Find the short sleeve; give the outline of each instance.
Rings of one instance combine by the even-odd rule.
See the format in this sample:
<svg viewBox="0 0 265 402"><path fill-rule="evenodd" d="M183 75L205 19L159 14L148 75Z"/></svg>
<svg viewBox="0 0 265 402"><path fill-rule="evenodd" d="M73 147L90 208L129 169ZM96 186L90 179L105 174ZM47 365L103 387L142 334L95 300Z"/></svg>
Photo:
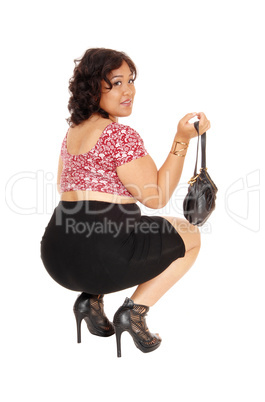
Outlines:
<svg viewBox="0 0 265 402"><path fill-rule="evenodd" d="M117 167L136 159L148 155L148 152L145 147L143 139L141 137L135 130L128 126L120 126L115 137L115 145L114 158L116 166Z"/></svg>

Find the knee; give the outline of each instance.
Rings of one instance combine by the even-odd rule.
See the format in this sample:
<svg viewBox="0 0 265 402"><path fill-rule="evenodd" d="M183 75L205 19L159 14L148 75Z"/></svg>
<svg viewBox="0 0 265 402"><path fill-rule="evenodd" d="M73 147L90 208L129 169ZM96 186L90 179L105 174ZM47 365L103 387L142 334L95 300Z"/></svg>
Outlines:
<svg viewBox="0 0 265 402"><path fill-rule="evenodd" d="M175 228L183 239L185 245L186 251L196 247L199 251L201 244L201 237L200 232L198 227L191 224L185 219L180 218L163 216L163 218L167 219Z"/></svg>
<svg viewBox="0 0 265 402"><path fill-rule="evenodd" d="M194 226L192 227L196 228L194 233L195 239L195 243L197 248L200 249L201 245L201 234L198 227L196 226Z"/></svg>
<svg viewBox="0 0 265 402"><path fill-rule="evenodd" d="M187 251L192 249L195 248L199 251L201 246L201 235L198 227L190 224L187 221L186 223L186 232L184 236L183 237L184 242L186 246L186 249Z"/></svg>

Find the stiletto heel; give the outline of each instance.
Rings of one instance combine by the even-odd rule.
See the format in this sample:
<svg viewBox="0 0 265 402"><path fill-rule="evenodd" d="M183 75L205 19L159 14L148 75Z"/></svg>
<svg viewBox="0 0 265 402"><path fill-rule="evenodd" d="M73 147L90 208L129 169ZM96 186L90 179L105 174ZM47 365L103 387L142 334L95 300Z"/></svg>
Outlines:
<svg viewBox="0 0 265 402"><path fill-rule="evenodd" d="M115 329L116 334L117 352L117 356L121 358L121 336L122 332L127 331L131 335L136 346L140 350L145 353L153 351L157 349L160 346L162 339L155 334L151 334L146 324L145 318L149 309L147 306L134 304L133 300L126 298L124 303L117 311L114 316L113 322Z"/></svg>
<svg viewBox="0 0 265 402"><path fill-rule="evenodd" d="M74 311L75 316L76 320L77 328L77 343L81 343L81 323L83 318L84 318L83 314L82 314L78 311Z"/></svg>
<svg viewBox="0 0 265 402"><path fill-rule="evenodd" d="M123 329L119 327L116 327L115 330L116 336L117 352L117 357L121 357L121 335L123 331Z"/></svg>
<svg viewBox="0 0 265 402"><path fill-rule="evenodd" d="M77 328L77 342L81 344L81 323L83 319L85 320L89 331L93 334L98 336L107 337L113 335L115 331L112 323L108 319L105 314L104 310L103 297L105 295L92 295L82 292L84 293L80 294L75 303L73 309L75 315Z"/></svg>

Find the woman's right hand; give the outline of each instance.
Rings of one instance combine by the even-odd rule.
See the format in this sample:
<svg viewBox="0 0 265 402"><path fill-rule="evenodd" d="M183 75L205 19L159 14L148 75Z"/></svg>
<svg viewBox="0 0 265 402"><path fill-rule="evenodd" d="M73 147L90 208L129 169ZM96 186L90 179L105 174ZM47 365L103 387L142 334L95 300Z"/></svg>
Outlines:
<svg viewBox="0 0 265 402"><path fill-rule="evenodd" d="M197 137L198 135L193 123L189 123L189 120L197 116L197 117L199 121L199 132L201 136L204 132L205 132L211 127L210 122L206 117L206 115L202 112L198 113L189 113L182 118L178 123L177 132L175 136L175 140L183 142L189 142L191 138Z"/></svg>

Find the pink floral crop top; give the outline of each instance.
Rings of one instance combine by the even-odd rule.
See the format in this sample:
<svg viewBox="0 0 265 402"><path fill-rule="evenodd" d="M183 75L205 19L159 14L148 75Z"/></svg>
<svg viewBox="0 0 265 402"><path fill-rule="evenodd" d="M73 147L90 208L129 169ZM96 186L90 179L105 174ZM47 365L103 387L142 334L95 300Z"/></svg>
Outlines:
<svg viewBox="0 0 265 402"><path fill-rule="evenodd" d="M133 197L120 180L116 171L117 167L138 158L148 155L141 137L136 131L128 126L113 122L106 127L101 134L95 146L87 153L76 155L69 154L67 148L67 138L68 130L63 141L61 149L61 155L63 162L63 166L60 183L60 193L78 190L86 190L97 191L131 197Z"/></svg>

